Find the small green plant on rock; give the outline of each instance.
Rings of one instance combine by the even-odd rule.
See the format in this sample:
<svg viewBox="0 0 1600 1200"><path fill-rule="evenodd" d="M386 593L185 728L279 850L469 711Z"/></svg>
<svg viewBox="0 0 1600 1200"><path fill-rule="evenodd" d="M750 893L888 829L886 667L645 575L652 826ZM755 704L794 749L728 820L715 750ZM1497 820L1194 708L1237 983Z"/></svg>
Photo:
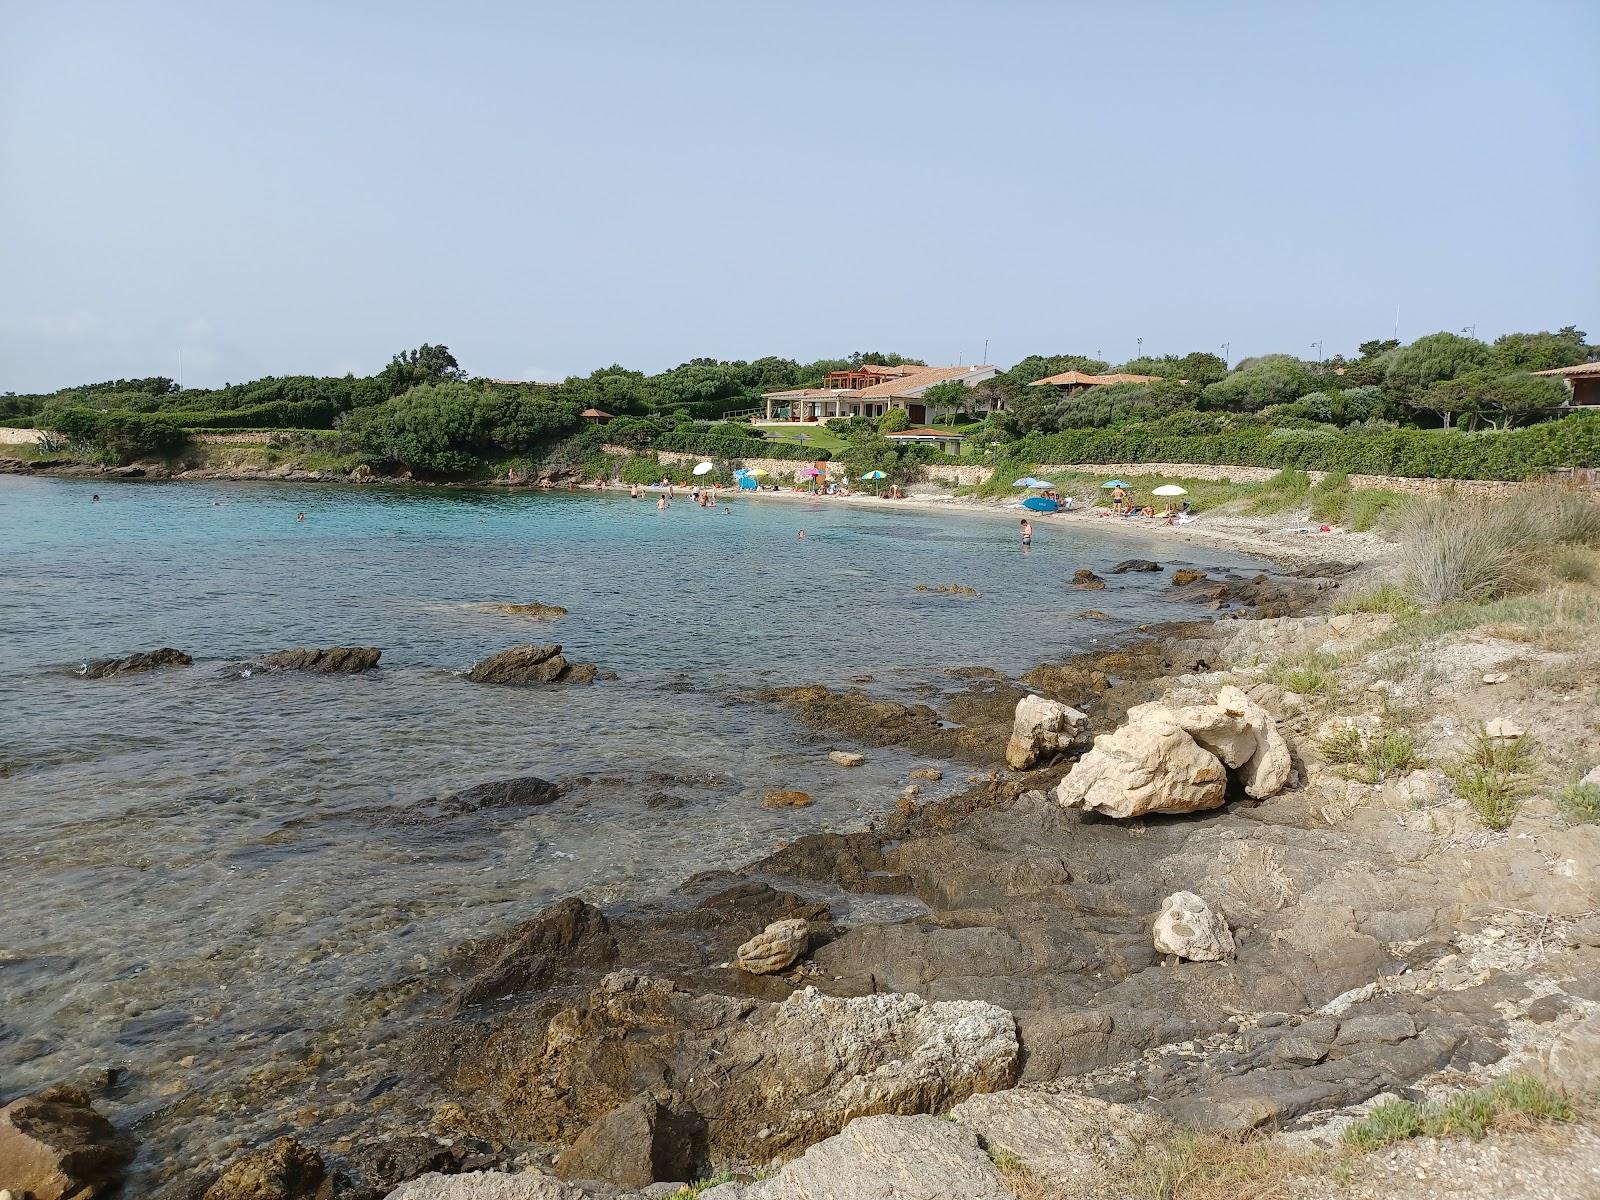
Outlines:
<svg viewBox="0 0 1600 1200"><path fill-rule="evenodd" d="M1600 824L1600 785L1577 783L1565 787L1556 798L1557 807L1570 824Z"/></svg>
<svg viewBox="0 0 1600 1200"><path fill-rule="evenodd" d="M1269 679L1282 689L1305 695L1332 695L1338 687L1338 659L1330 654L1313 652L1284 658L1269 668Z"/></svg>
<svg viewBox="0 0 1600 1200"><path fill-rule="evenodd" d="M1534 765L1535 743L1526 733L1512 739L1490 737L1486 727L1481 726L1467 753L1444 768L1456 791L1473 809L1484 825L1491 829L1502 830L1510 825L1532 783L1531 775Z"/></svg>
<svg viewBox="0 0 1600 1200"><path fill-rule="evenodd" d="M1505 1077L1489 1087L1461 1093L1446 1100L1420 1104L1396 1099L1378 1104L1364 1117L1347 1127L1342 1138L1346 1145L1361 1151L1377 1150L1416 1137L1464 1136L1476 1139L1483 1137L1492 1125L1519 1121L1570 1121L1574 1114L1571 1104L1553 1088L1532 1076L1519 1074Z"/></svg>
<svg viewBox="0 0 1600 1200"><path fill-rule="evenodd" d="M1396 584L1389 583L1359 594L1341 599L1335 606L1335 612L1341 614L1389 614L1398 618L1414 616L1421 611L1416 599Z"/></svg>
<svg viewBox="0 0 1600 1200"><path fill-rule="evenodd" d="M1351 774L1369 784L1374 784L1385 778L1402 775L1422 765L1414 735L1403 729L1386 729L1368 736L1353 726L1346 726L1329 735L1321 744L1323 755L1331 763L1353 768Z"/></svg>

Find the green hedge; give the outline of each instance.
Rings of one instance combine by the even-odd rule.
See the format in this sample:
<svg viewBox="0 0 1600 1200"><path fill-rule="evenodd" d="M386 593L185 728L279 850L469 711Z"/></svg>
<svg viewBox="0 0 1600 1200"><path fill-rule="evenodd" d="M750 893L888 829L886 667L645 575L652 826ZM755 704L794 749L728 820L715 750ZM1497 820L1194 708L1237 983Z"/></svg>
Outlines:
<svg viewBox="0 0 1600 1200"><path fill-rule="evenodd" d="M262 428L327 430L332 428L334 420L340 410L333 401L324 399L301 401L276 401L237 409L208 411L168 411L161 414L187 428L226 429Z"/></svg>
<svg viewBox="0 0 1600 1200"><path fill-rule="evenodd" d="M1005 447L1004 457L1013 462L1074 464L1159 462L1320 470L1358 474L1455 479L1518 480L1566 467L1600 467L1600 413L1582 413L1509 432L1397 429L1366 433L1322 431L1243 429L1219 435L1183 436L1154 434L1137 425L1100 430L1078 430L1048 435L1029 435Z"/></svg>
<svg viewBox="0 0 1600 1200"><path fill-rule="evenodd" d="M63 406L45 410L38 420L38 426L60 434L70 441L90 446L106 457L122 462L146 455L166 453L182 445L187 436L183 428L167 414L148 414L117 410L101 410L76 406Z"/></svg>
<svg viewBox="0 0 1600 1200"><path fill-rule="evenodd" d="M660 435L650 445L651 449L704 455L708 457L728 459L765 458L789 461L820 461L832 458L830 451L818 448L809 448L749 437L733 437L691 433L674 432Z"/></svg>

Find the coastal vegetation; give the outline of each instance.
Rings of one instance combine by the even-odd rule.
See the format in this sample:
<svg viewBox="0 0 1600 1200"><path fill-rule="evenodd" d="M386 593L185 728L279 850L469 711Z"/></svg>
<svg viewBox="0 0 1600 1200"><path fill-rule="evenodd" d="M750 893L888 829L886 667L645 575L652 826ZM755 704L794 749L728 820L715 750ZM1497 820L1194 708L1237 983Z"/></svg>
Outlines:
<svg viewBox="0 0 1600 1200"><path fill-rule="evenodd" d="M444 345L428 344L400 353L371 377L273 377L211 389L183 388L165 377L109 380L44 394L0 396L0 423L36 427L57 434L67 452L107 464L170 455L196 434L236 431L321 432L337 435L331 451L382 472L401 470L438 478L485 478L521 463L537 473L553 462L603 470L601 445L704 456L730 466L746 459L840 460L853 476L880 469L891 483L913 482L928 463L957 461L994 468L994 482L1047 465L1154 462L1267 468L1302 473L1517 480L1563 468L1600 465L1600 414L1564 409L1567 392L1561 381L1531 372L1585 362L1600 354L1580 329L1507 334L1488 344L1456 333L1432 333L1404 346L1390 339L1363 342L1356 357L1309 361L1282 353L1249 358L1231 366L1211 352L1139 357L1116 365L1078 354L1031 355L973 388L954 381L933 386L923 399L951 415L967 449L957 460L926 445L899 445L885 437L910 425L908 412L893 407L879 419L843 418L800 432L757 428L748 419L768 391L819 385L828 372L869 363L916 364L901 354L869 351L806 363L774 356L732 362L699 357L653 375L615 365L551 384L472 377ZM1338 482L1305 480L1315 518L1367 528L1389 502ZM1062 394L1036 381L1070 369L1095 374L1115 371L1148 379Z"/></svg>

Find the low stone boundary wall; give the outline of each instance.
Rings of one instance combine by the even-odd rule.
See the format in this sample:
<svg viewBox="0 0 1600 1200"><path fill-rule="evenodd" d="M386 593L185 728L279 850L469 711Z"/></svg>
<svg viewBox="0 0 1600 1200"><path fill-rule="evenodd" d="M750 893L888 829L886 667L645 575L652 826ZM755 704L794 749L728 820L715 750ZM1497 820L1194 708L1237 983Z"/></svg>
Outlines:
<svg viewBox="0 0 1600 1200"><path fill-rule="evenodd" d="M654 454L663 464L678 465L691 464L707 460L707 455L662 450L656 451L635 451L623 446L607 444L602 446L603 452L612 455ZM808 466L808 461L746 457L739 460L747 467L763 469L773 476L796 473Z"/></svg>
<svg viewBox="0 0 1600 1200"><path fill-rule="evenodd" d="M25 444L36 444L44 440L45 434L43 430L9 427L0 427L0 444L20 445Z"/></svg>
<svg viewBox="0 0 1600 1200"><path fill-rule="evenodd" d="M271 431L256 430L230 433L204 433L192 435L191 440L197 443L219 445L238 444L261 445L268 444L276 434Z"/></svg>

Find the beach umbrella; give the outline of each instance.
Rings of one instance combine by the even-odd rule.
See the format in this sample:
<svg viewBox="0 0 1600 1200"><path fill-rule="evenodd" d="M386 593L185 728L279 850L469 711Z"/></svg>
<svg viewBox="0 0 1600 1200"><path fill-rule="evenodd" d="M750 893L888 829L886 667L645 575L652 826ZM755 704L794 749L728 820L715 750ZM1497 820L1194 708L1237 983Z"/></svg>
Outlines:
<svg viewBox="0 0 1600 1200"><path fill-rule="evenodd" d="M755 468L744 471L746 475L753 478L757 478L766 477L769 473L765 469L759 468Z"/></svg>
<svg viewBox="0 0 1600 1200"><path fill-rule="evenodd" d="M814 478L819 476L823 473L814 467L808 467L800 472L803 475Z"/></svg>
<svg viewBox="0 0 1600 1200"><path fill-rule="evenodd" d="M1049 513L1057 511L1058 505L1056 501L1041 497L1031 497L1023 502L1023 507L1030 511L1041 513Z"/></svg>
<svg viewBox="0 0 1600 1200"><path fill-rule="evenodd" d="M696 476L702 476L711 472L715 469L713 463L709 461L702 461L694 467L692 473Z"/></svg>
<svg viewBox="0 0 1600 1200"><path fill-rule="evenodd" d="M1032 477L1030 476L1014 481L1012 486L1016 488L1031 488L1035 485Z"/></svg>
<svg viewBox="0 0 1600 1200"><path fill-rule="evenodd" d="M874 495L878 495L878 482L886 478L885 471L874 469L863 474L860 478L864 481L874 481Z"/></svg>
<svg viewBox="0 0 1600 1200"><path fill-rule="evenodd" d="M1105 482L1100 486L1104 489L1125 488L1129 486L1127 483L1118 479L1114 479Z"/></svg>
<svg viewBox="0 0 1600 1200"><path fill-rule="evenodd" d="M1187 493L1186 489L1178 485L1172 484L1157 487L1153 490L1152 495L1162 497L1172 497L1186 495Z"/></svg>

